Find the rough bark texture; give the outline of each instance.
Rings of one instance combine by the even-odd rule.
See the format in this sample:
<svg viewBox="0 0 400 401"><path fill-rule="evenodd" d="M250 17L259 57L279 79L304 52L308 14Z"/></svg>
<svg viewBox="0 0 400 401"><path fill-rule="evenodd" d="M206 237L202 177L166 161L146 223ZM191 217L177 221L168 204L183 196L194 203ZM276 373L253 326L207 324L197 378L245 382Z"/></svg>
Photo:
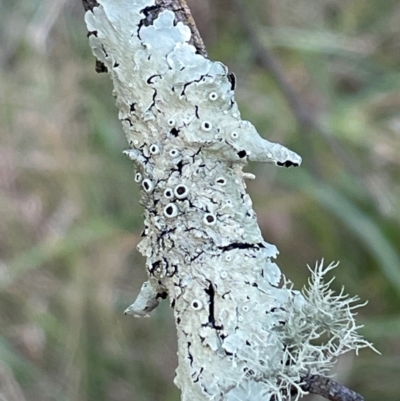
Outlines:
<svg viewBox="0 0 400 401"><path fill-rule="evenodd" d="M147 315L167 295L173 308L177 327L179 364L175 382L182 391L182 401L218 400L235 401L285 400L292 393L296 399L306 393L300 384L308 372L327 372L336 357L350 349L356 349L369 345L357 335L350 304L355 300L340 294L336 297L321 280L326 270L320 264L313 273L309 288L302 293L293 290L286 282L281 286L282 275L274 260L278 253L276 247L263 241L250 198L246 192L245 178L255 178L241 170L248 160L259 161L287 167L300 165L301 157L282 146L261 138L252 124L242 120L234 96L234 81L224 64L206 59L206 52L187 8L182 0L98 0L99 6L89 6L86 15L90 44L97 59L106 66L114 83L114 91L121 121L131 148L124 153L138 165L135 181L142 187L142 203L145 207L145 228L138 249L147 258L148 279L135 302L125 312L138 317ZM314 344L328 333L331 339L325 344Z"/></svg>
<svg viewBox="0 0 400 401"><path fill-rule="evenodd" d="M332 401L364 401L364 397L347 388L339 383L329 378L323 376L317 375L307 375L304 379L306 384L303 385L303 389L313 394L317 394L323 397Z"/></svg>

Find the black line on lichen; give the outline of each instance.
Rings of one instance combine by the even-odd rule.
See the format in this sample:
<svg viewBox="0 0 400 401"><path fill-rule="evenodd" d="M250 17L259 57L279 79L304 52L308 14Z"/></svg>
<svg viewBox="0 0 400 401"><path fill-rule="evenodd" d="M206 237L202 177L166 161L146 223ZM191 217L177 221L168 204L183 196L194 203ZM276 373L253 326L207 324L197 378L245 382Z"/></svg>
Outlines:
<svg viewBox="0 0 400 401"><path fill-rule="evenodd" d="M140 147L141 153L141 159L138 159L137 162L145 166L151 159L151 157L144 154L144 148L146 144L144 144ZM131 121L130 123L132 124Z"/></svg>
<svg viewBox="0 0 400 401"><path fill-rule="evenodd" d="M224 252L229 251L235 249L257 249L264 248L264 244L262 243L253 244L249 243L233 243L223 247L219 247L217 248Z"/></svg>
<svg viewBox="0 0 400 401"><path fill-rule="evenodd" d="M131 122L130 118L126 118L121 121L127 121L128 122L130 127L134 126L133 125L132 120Z"/></svg>
<svg viewBox="0 0 400 401"><path fill-rule="evenodd" d="M197 383L199 380L202 373L204 369L203 367L202 367L199 372L196 378L196 379L193 380L193 383ZM192 375L193 378L195 374L195 371Z"/></svg>
<svg viewBox="0 0 400 401"><path fill-rule="evenodd" d="M158 77L162 78L163 77L159 74L155 74L151 76L147 79L146 83L147 81L147 84L150 84L154 83L153 80L154 78Z"/></svg>
<svg viewBox="0 0 400 401"><path fill-rule="evenodd" d="M194 164L196 156L200 154L202 150L202 147L201 147L192 155L189 156L192 158L192 161Z"/></svg>
<svg viewBox="0 0 400 401"><path fill-rule="evenodd" d="M159 243L161 242L163 246L165 245L164 242L165 237L174 232L175 232L176 228L177 227L169 229L163 230L162 229L160 233L157 237L157 242ZM171 238L169 238L171 241L172 242Z"/></svg>
<svg viewBox="0 0 400 401"><path fill-rule="evenodd" d="M207 280L209 283L209 287L204 290L209 297L209 307L208 326L209 326L217 330L220 330L224 328L221 326L216 325L214 311L215 313L215 291L213 285L211 281Z"/></svg>
<svg viewBox="0 0 400 401"><path fill-rule="evenodd" d="M236 77L234 73L233 72L229 72L227 76L229 81L231 84L231 90L235 90L236 84Z"/></svg>
<svg viewBox="0 0 400 401"><path fill-rule="evenodd" d="M149 107L148 107L146 111L150 111L155 105L156 104L157 90L153 88L154 90L152 98L152 102Z"/></svg>
<svg viewBox="0 0 400 401"><path fill-rule="evenodd" d="M299 164L297 163L295 163L289 160L288 160L284 162L281 162L277 161L277 165L281 167L286 167L288 168L292 166L295 167L299 166Z"/></svg>
<svg viewBox="0 0 400 401"><path fill-rule="evenodd" d="M200 251L200 252L195 255L196 256L191 257L190 261L192 262L199 258L204 252L205 251Z"/></svg>
<svg viewBox="0 0 400 401"><path fill-rule="evenodd" d="M108 58L108 54L103 44L102 43L101 47L106 58Z"/></svg>
<svg viewBox="0 0 400 401"><path fill-rule="evenodd" d="M193 357L191 353L190 354L190 350L191 342L188 342L187 345L188 358L190 362L190 365L192 368L193 364Z"/></svg>
<svg viewBox="0 0 400 401"><path fill-rule="evenodd" d="M185 95L186 88L190 85L194 83L198 83L202 81L205 77L206 76L210 76L208 75L201 75L199 79L188 82L183 85L183 88L180 95L182 96Z"/></svg>
<svg viewBox="0 0 400 401"><path fill-rule="evenodd" d="M211 282L209 282L209 286L208 289L205 289L206 294L209 296L209 315L208 320L209 318L209 323L213 328L215 324L214 309L214 304L215 292L213 286Z"/></svg>

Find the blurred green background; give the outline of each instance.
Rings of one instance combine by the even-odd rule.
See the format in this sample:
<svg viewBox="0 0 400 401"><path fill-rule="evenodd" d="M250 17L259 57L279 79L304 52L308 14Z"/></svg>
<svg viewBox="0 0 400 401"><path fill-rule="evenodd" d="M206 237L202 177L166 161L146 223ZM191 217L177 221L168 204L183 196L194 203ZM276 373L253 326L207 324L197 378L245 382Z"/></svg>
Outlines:
<svg viewBox="0 0 400 401"><path fill-rule="evenodd" d="M117 116L109 76L94 73L94 60L87 42L80 1L54 0L0 0L0 401L94 401L179 401L179 393L173 384L176 356L175 331L167 301L148 319L139 320L124 316L123 311L134 299L145 277L144 261L135 249L142 226L142 212L132 164L121 153L127 147ZM298 123L275 79L259 64L231 0L192 0L193 12L212 59L223 61L238 76L237 98L243 117L252 121L264 137L284 144L304 156L302 168L285 170L257 163L246 168L258 177L248 185L265 239L277 245L281 254L277 263L298 288L308 280L307 265L323 258L328 262L340 260L334 285L370 301L358 314L363 333L382 353L381 357L366 349L357 357L348 354L337 363L337 378L372 401L399 401L400 383L400 67L400 1L394 0L247 0L245 4L252 19L252 25L265 47L282 63L281 74L324 131Z"/></svg>

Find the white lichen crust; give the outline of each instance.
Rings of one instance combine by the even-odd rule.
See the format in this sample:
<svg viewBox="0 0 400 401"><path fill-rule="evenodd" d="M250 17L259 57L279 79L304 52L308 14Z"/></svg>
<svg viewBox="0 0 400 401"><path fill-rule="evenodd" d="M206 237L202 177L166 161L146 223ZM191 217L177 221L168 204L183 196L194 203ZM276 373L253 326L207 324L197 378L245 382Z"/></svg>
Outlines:
<svg viewBox="0 0 400 401"><path fill-rule="evenodd" d="M179 363L176 379L184 401L220 400L233 401L284 400L294 388L298 399L303 393L299 386L301 376L310 371L325 372L340 353L368 345L357 336L348 300L334 297L320 282L324 271L318 269L309 291L302 294L285 285L278 287L282 279L280 269L273 261L278 252L275 246L265 242L258 227L250 198L246 193L244 179L254 177L241 171L248 160L274 163L286 167L300 165L301 157L282 146L262 139L251 123L241 120L227 68L219 62L213 62L198 54L189 42L191 33L187 26L174 22L174 12L163 10L150 25L145 18L145 12L155 5L155 0L98 0L99 6L86 13L90 43L97 58L106 65L114 83L114 92L121 120L131 148L124 153L138 165L135 180L142 189L142 202L145 207L145 228L138 249L146 256L149 281L144 284L137 300L125 312L138 317L145 316L168 294L176 318ZM326 345L312 345L322 332L334 335Z"/></svg>

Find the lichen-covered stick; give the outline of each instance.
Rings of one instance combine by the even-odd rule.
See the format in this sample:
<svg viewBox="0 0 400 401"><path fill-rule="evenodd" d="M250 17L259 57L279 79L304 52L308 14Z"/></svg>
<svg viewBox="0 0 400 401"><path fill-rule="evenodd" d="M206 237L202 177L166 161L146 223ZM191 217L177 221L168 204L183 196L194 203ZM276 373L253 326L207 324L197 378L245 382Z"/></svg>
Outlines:
<svg viewBox="0 0 400 401"><path fill-rule="evenodd" d="M364 397L347 388L339 383L335 381L330 378L319 375L307 374L303 379L303 390L308 391L309 393L321 395L323 397L331 401L364 401Z"/></svg>
<svg viewBox="0 0 400 401"><path fill-rule="evenodd" d="M108 70L114 83L114 91L121 121L131 148L124 153L138 165L135 180L142 188L142 202L145 207L145 228L138 248L147 258L148 281L144 283L137 299L125 312L138 317L147 316L158 304L161 298L168 296L173 309L177 327L179 364L175 381L181 390L183 401L249 401L298 399L306 393L303 378L310 374L326 374L339 354L352 349L357 349L370 345L359 336L353 317L354 298L334 294L322 280L324 274L333 267L323 268L321 263L311 273L310 286L301 292L293 290L274 262L278 252L275 246L263 241L243 179L252 177L241 170L248 161L259 161L287 167L300 165L301 157L282 146L261 138L252 124L242 120L234 98L235 80L223 64L209 60L182 0L90 0L87 4L86 22L88 27L90 44L96 57ZM324 343L317 342L328 335L329 339Z"/></svg>

